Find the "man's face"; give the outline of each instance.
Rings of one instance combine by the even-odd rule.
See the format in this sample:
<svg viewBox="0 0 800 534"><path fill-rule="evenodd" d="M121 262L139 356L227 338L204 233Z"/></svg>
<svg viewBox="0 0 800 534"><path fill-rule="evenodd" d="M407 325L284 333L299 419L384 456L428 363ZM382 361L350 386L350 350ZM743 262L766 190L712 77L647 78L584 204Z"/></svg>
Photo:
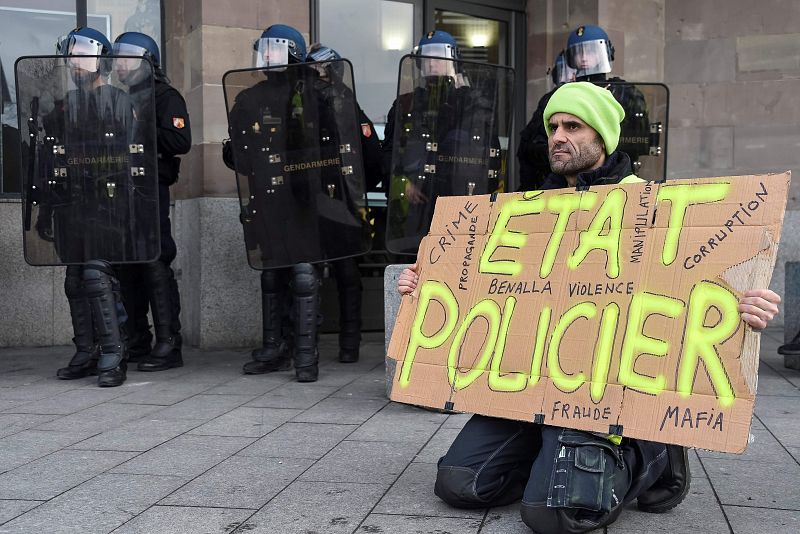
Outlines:
<svg viewBox="0 0 800 534"><path fill-rule="evenodd" d="M597 48L583 47L575 54L575 62L579 70L591 70L599 64L600 60Z"/></svg>
<svg viewBox="0 0 800 534"><path fill-rule="evenodd" d="M560 175L574 175L592 169L597 165L605 151L603 143L596 131L579 118L573 115L565 113L554 113L549 120L549 126L551 133L548 139L548 146L550 166L553 172Z"/></svg>

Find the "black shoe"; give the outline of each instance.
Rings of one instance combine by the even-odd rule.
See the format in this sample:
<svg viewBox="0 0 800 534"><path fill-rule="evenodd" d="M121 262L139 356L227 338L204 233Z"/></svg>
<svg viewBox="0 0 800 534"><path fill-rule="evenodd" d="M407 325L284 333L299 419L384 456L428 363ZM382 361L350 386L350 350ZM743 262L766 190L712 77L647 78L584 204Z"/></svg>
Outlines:
<svg viewBox="0 0 800 534"><path fill-rule="evenodd" d="M800 342L790 342L792 343L785 344L778 347L777 352L782 355L800 355Z"/></svg>
<svg viewBox="0 0 800 534"><path fill-rule="evenodd" d="M125 361L122 361L118 366L112 369L100 372L98 378L98 386L103 387L114 387L122 385L126 379L126 375L127 365Z"/></svg>
<svg viewBox="0 0 800 534"><path fill-rule="evenodd" d="M291 359L287 357L285 358L279 358L267 361L254 360L246 363L243 367L243 372L246 374L262 374L279 371L286 371L291 369Z"/></svg>
<svg viewBox="0 0 800 534"><path fill-rule="evenodd" d="M650 513L664 513L678 506L684 499L688 493L690 487L691 477L688 459L688 453L686 448L678 445L666 445L668 463L661 477L647 490L638 496L637 503L639 510Z"/></svg>
<svg viewBox="0 0 800 534"><path fill-rule="evenodd" d="M269 341L266 346L252 351L253 361L247 362L243 367L244 374L263 374L271 372L291 370L292 364L290 352L287 344L284 341L278 342Z"/></svg>
<svg viewBox="0 0 800 534"><path fill-rule="evenodd" d="M305 367L296 368L296 378L298 382L308 383L309 382L316 382L318 379L318 368L317 364Z"/></svg>
<svg viewBox="0 0 800 534"><path fill-rule="evenodd" d="M339 354L339 361L342 363L356 363L359 359L359 349L340 349Z"/></svg>
<svg viewBox="0 0 800 534"><path fill-rule="evenodd" d="M83 378L87 376L98 374L97 365L99 354L99 348L96 347L90 352L83 350L77 351L70 361L67 367L57 369L57 378L65 380L71 380Z"/></svg>
<svg viewBox="0 0 800 534"><path fill-rule="evenodd" d="M183 365L180 334L163 341L158 341L148 357L138 364L137 369L144 372L153 372L166 370L172 368L182 367Z"/></svg>

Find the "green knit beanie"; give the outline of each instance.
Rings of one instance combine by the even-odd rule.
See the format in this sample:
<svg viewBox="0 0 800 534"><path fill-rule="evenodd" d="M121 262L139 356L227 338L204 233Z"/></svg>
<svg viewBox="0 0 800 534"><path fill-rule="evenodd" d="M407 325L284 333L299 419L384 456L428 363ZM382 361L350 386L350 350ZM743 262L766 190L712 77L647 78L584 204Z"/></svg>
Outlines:
<svg viewBox="0 0 800 534"><path fill-rule="evenodd" d="M604 141L606 153L611 154L617 148L620 135L620 124L625 116L624 110L609 90L588 82L571 82L563 85L554 92L544 110L544 125L548 135L551 135L549 120L552 115L561 112L570 114L579 118L594 129Z"/></svg>

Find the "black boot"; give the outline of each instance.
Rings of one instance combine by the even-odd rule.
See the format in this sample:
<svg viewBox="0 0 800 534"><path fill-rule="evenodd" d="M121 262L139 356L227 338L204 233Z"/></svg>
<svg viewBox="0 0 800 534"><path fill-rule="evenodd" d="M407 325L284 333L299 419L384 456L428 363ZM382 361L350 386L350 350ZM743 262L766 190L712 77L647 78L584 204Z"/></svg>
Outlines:
<svg viewBox="0 0 800 534"><path fill-rule="evenodd" d="M69 304L74 334L73 341L77 349L67 366L57 370L57 377L66 380L78 379L97 373L97 361L99 357L99 348L94 342L94 331L92 321L91 308L82 288L81 268L77 266L68 266L65 281L65 292Z"/></svg>
<svg viewBox="0 0 800 534"><path fill-rule="evenodd" d="M283 371L291 369L291 353L287 344L283 338L281 330L282 318L282 305L281 292L286 290L282 274L277 270L263 270L261 276L262 306L262 348L253 350L252 355L253 361L247 362L242 369L245 374L262 374L277 371Z"/></svg>
<svg viewBox="0 0 800 534"><path fill-rule="evenodd" d="M297 380L301 382L315 382L318 377L318 366L319 354L317 345L319 320L319 287L320 283L317 271L311 264L301 263L293 267L293 319L294 333L294 363Z"/></svg>
<svg viewBox="0 0 800 534"><path fill-rule="evenodd" d="M155 261L145 266L145 276L150 305L153 317L156 342L148 357L138 364L138 371L160 371L183 366L182 353L182 340L179 332L180 324L179 320L174 316L176 311L180 309L173 301L177 294L177 283L173 287L174 274L171 268L161 261Z"/></svg>
<svg viewBox="0 0 800 534"><path fill-rule="evenodd" d="M144 360L151 353L153 337L148 319L149 302L143 266L139 264L133 264L115 268L120 282L123 304L128 315L127 328L128 337L127 348L127 361L132 363Z"/></svg>
<svg viewBox="0 0 800 534"><path fill-rule="evenodd" d="M664 513L678 506L684 499L689 491L691 479L687 449L680 445L666 445L668 463L661 477L647 490L638 496L638 508L644 512L655 513Z"/></svg>
<svg viewBox="0 0 800 534"><path fill-rule="evenodd" d="M359 358L359 350L361 339L361 319L362 285L356 258L348 258L334 262L334 273L336 277L340 308L339 327L339 361L345 363L357 362Z"/></svg>
<svg viewBox="0 0 800 534"><path fill-rule="evenodd" d="M782 355L795 355L800 354L800 331L799 331L790 342L782 345L778 347L777 352Z"/></svg>
<svg viewBox="0 0 800 534"><path fill-rule="evenodd" d="M99 372L98 385L102 387L108 387L119 386L125 381L127 368L125 348L125 336L124 329L126 316L120 295L119 284L110 265L105 261L92 260L87 263L83 270L84 289L92 310L93 324L99 340L101 353L97 368Z"/></svg>

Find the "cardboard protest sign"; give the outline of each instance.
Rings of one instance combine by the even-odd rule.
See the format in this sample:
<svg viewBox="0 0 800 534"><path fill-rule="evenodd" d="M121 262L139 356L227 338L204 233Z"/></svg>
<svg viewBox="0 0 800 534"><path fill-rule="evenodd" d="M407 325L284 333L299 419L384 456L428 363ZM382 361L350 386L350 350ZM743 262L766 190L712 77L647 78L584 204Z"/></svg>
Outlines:
<svg viewBox="0 0 800 534"><path fill-rule="evenodd" d="M756 391L760 335L743 322L737 309L741 294L750 289L768 287L777 252L790 179L789 172L775 175L727 177L592 187L589 191L560 190L480 196L439 198L430 232L422 242L418 256L419 284L413 295L403 298L387 357L395 362L391 400L728 452L741 452L746 448Z"/></svg>

